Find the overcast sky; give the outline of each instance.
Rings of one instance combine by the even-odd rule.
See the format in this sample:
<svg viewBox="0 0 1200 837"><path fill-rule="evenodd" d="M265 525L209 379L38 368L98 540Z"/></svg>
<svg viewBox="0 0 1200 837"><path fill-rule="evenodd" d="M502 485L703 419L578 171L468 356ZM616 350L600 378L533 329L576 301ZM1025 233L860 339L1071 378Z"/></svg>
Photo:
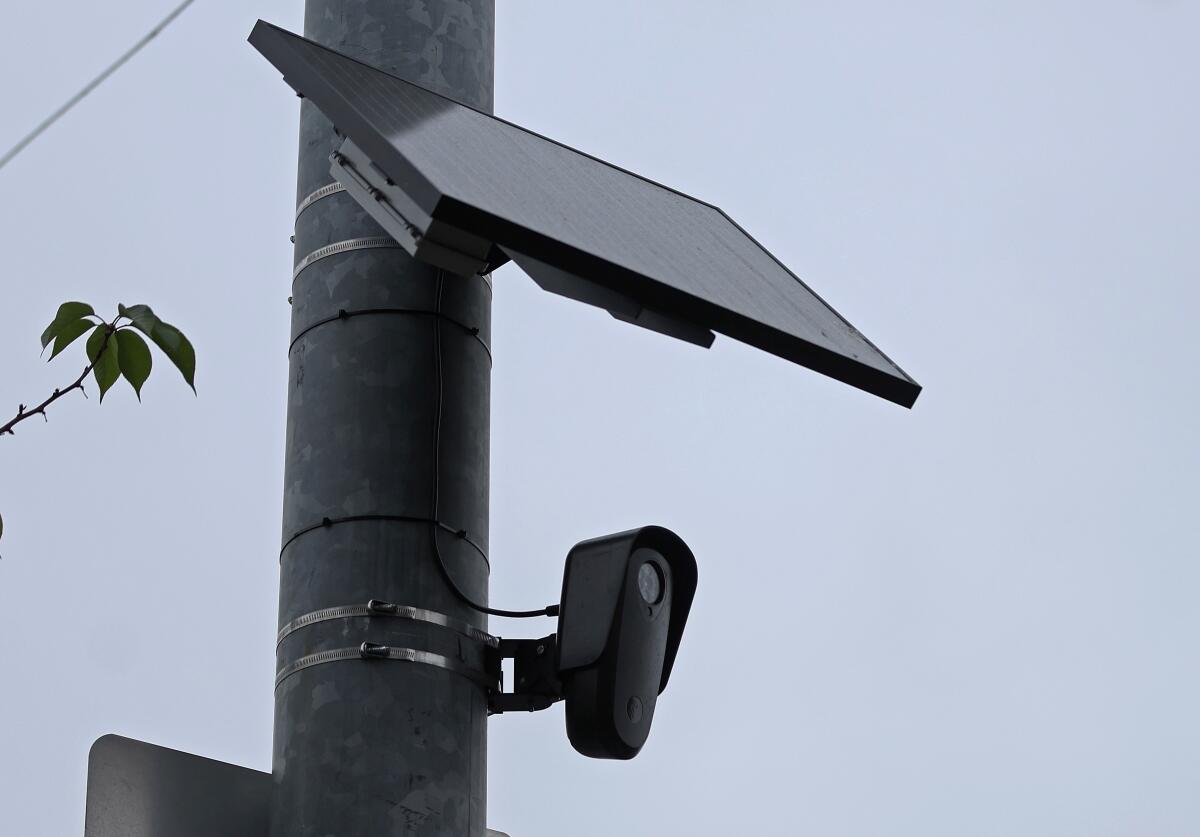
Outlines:
<svg viewBox="0 0 1200 837"><path fill-rule="evenodd" d="M649 522L671 526L692 545L700 563L700 592L647 748L633 763L590 762L571 750L558 709L491 720L489 822L516 837L807 834L823 837L1167 837L1200 833L1200 579L1197 312L1200 306L1200 6L1190 0L983 2L499 1L496 113L722 206L927 388L910 412L723 338L708 352L621 324L599 311L543 293L511 265L495 275L492 526L493 604L529 608L557 596L564 554L575 541ZM123 382L102 405L74 396L0 446L0 831L14 835L82 835L86 750L107 731L266 770L269 766L298 100L244 40L257 16L299 30L302 0L198 1L175 26L1 173L0 420L78 375L80 351L44 365L36 339L60 301L149 303L193 338L199 357L197 399L162 362L138 403ZM165 0L69 1L14 6L0 32L0 146L7 147L167 12Z"/></svg>

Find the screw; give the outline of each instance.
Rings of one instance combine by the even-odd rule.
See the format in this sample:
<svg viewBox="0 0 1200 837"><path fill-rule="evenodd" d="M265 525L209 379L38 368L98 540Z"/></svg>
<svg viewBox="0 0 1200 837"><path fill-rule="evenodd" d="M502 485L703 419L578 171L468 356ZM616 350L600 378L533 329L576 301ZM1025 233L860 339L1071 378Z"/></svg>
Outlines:
<svg viewBox="0 0 1200 837"><path fill-rule="evenodd" d="M538 645L536 649L536 653L539 657L545 653L545 645Z"/></svg>

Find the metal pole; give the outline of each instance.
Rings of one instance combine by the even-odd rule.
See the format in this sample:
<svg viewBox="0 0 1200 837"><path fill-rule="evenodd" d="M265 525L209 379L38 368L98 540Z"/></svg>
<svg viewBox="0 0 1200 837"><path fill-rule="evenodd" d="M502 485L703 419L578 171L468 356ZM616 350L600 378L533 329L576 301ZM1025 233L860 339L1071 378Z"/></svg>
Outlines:
<svg viewBox="0 0 1200 837"><path fill-rule="evenodd" d="M330 186L329 156L340 143L333 126L306 100L301 110L295 261L302 268L293 282L279 621L281 628L312 612L378 600L427 609L482 629L487 617L468 608L450 590L438 568L434 541L461 590L480 604L487 602L487 580L491 291L488 278L445 275L408 257L340 190ZM483 837L486 811L486 700L480 686L453 670L421 662L364 659L346 656L304 668L284 678L276 688L271 837ZM485 111L492 108L494 0L306 0L305 36ZM417 620L350 615L307 624L287 636L279 645L280 672L318 653L354 650L364 642L428 652L469 665L479 664L477 644L451 628ZM312 258L330 245L342 245L330 256Z"/></svg>

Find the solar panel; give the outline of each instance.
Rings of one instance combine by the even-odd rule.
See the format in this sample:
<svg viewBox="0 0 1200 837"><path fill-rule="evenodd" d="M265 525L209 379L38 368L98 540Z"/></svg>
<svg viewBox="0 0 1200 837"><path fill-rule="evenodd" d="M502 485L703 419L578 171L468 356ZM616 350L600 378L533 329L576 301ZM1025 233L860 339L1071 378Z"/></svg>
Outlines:
<svg viewBox="0 0 1200 837"><path fill-rule="evenodd" d="M259 20L249 40L284 76L286 83L317 106L347 139L333 158L332 173L380 224L416 257L462 274L488 271L511 259L546 290L604 308L621 319L707 347L718 332L899 404L911 407L921 390L915 382L720 209L510 123L468 107Z"/></svg>

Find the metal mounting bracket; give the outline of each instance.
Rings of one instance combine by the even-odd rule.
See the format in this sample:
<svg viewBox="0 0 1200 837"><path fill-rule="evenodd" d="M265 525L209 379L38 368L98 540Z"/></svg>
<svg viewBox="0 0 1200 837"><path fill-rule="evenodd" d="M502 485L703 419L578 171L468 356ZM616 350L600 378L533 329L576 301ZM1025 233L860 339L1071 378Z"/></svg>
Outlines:
<svg viewBox="0 0 1200 837"><path fill-rule="evenodd" d="M553 634L540 639L500 640L493 656L497 671L503 659L514 659L514 692L504 692L502 678L497 677L500 688L490 692L488 696L489 714L501 714L507 712L530 712L544 710L563 698L562 684L557 673L557 634Z"/></svg>
<svg viewBox="0 0 1200 837"><path fill-rule="evenodd" d="M331 156L331 173L357 203L399 243L414 258L460 275L485 274L508 261L508 257L497 249L490 240L434 219L414 201L360 149L347 138Z"/></svg>

